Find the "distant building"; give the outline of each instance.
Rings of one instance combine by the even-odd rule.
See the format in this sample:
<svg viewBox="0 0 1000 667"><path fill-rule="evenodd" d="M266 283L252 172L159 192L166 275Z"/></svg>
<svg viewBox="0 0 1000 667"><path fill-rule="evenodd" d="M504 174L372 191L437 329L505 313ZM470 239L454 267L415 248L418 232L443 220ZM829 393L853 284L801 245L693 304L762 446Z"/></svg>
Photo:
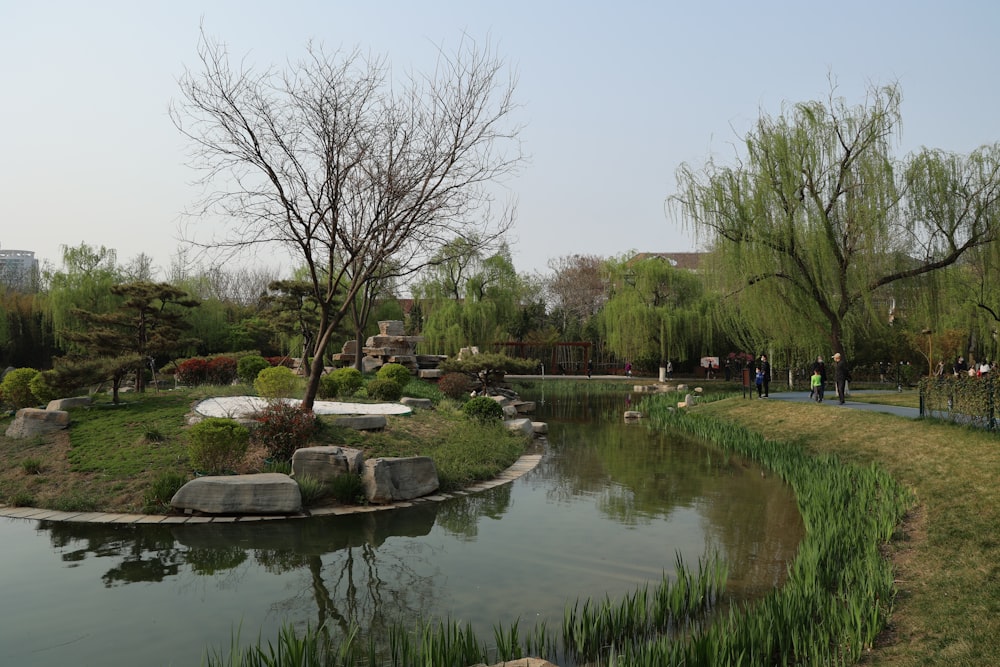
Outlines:
<svg viewBox="0 0 1000 667"><path fill-rule="evenodd" d="M20 292L33 292L38 289L39 281L39 264L33 251L5 249L0 248L0 285L8 289Z"/></svg>

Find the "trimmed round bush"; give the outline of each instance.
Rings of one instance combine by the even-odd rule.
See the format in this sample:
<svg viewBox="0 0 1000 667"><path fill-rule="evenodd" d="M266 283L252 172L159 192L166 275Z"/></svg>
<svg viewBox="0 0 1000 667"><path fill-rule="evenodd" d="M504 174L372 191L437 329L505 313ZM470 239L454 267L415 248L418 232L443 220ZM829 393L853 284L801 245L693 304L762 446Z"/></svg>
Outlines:
<svg viewBox="0 0 1000 667"><path fill-rule="evenodd" d="M336 379L330 372L321 376L318 389L318 397L321 399L333 399L339 396L339 385Z"/></svg>
<svg viewBox="0 0 1000 667"><path fill-rule="evenodd" d="M61 398L59 389L49 383L45 372L40 372L33 377L29 382L29 388L32 393L40 403L48 403L49 401Z"/></svg>
<svg viewBox="0 0 1000 667"><path fill-rule="evenodd" d="M337 383L339 396L347 397L352 395L360 389L364 383L363 375L359 370L353 367L337 368L329 374Z"/></svg>
<svg viewBox="0 0 1000 667"><path fill-rule="evenodd" d="M389 379L395 381L401 387L405 387L414 377L408 368L398 363L388 363L380 367L376 373L376 377L380 379Z"/></svg>
<svg viewBox="0 0 1000 667"><path fill-rule="evenodd" d="M237 375L240 382L248 385L252 385L261 371L272 366L266 359L259 355L249 355L240 359L237 364Z"/></svg>
<svg viewBox="0 0 1000 667"><path fill-rule="evenodd" d="M5 401L13 405L18 409L37 406L40 401L33 393L30 387L32 380L39 374L38 370L31 368L18 368L6 374L0 384L0 393Z"/></svg>
<svg viewBox="0 0 1000 667"><path fill-rule="evenodd" d="M233 470L243 459L248 451L250 434L246 427L231 419L223 418L207 418L191 427L188 436L188 449L190 461L196 470L216 474Z"/></svg>
<svg viewBox="0 0 1000 667"><path fill-rule="evenodd" d="M479 396L471 399L463 405L462 410L467 416L482 422L486 422L500 420L503 418L503 408L499 403L490 397L483 396Z"/></svg>
<svg viewBox="0 0 1000 667"><path fill-rule="evenodd" d="M271 399L290 397L296 390L298 386L298 378L290 368L283 366L274 366L260 371L254 382L254 387L259 396Z"/></svg>
<svg viewBox="0 0 1000 667"><path fill-rule="evenodd" d="M469 377L462 373L453 372L444 374L437 382L438 389L447 397L457 400L465 400L469 395L472 388L472 384Z"/></svg>
<svg viewBox="0 0 1000 667"><path fill-rule="evenodd" d="M366 386L368 397L375 400L391 402L399 401L402 396L402 387L396 382L389 379L376 377L368 382Z"/></svg>

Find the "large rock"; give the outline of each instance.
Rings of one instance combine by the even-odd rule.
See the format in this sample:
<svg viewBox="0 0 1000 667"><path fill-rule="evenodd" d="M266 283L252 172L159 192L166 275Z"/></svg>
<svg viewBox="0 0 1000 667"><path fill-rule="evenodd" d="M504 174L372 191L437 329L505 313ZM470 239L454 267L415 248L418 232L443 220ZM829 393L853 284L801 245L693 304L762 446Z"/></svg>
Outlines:
<svg viewBox="0 0 1000 667"><path fill-rule="evenodd" d="M171 500L171 505L178 510L216 514L292 514L300 512L302 508L301 494L297 483L288 476L280 473L262 473L247 475L219 476L207 476L194 479L180 488Z"/></svg>
<svg viewBox="0 0 1000 667"><path fill-rule="evenodd" d="M507 419L503 422L505 426L509 431L522 434L530 438L534 436L534 429L533 422L528 418L517 418L515 419Z"/></svg>
<svg viewBox="0 0 1000 667"><path fill-rule="evenodd" d="M362 477L367 499L373 503L386 503L401 500L407 500L430 494L439 488L439 481L434 461L428 457L388 457L365 461Z"/></svg>
<svg viewBox="0 0 1000 667"><path fill-rule="evenodd" d="M46 409L51 411L54 410L66 410L77 407L88 406L92 404L92 399L88 396L77 396L79 397L74 397L55 399L48 403Z"/></svg>
<svg viewBox="0 0 1000 667"><path fill-rule="evenodd" d="M62 410L47 410L35 408L23 408L18 410L13 421L8 427L5 433L7 437L17 439L27 439L65 429L69 426L70 420L69 412Z"/></svg>
<svg viewBox="0 0 1000 667"><path fill-rule="evenodd" d="M363 466L364 458L363 454L360 450L335 446L316 446L297 449L293 454L292 461L292 476L298 478L309 477L322 482L327 482L343 474L360 474Z"/></svg>
<svg viewBox="0 0 1000 667"><path fill-rule="evenodd" d="M400 399L400 403L412 408L427 409L431 409L433 406L431 399L426 398L406 397L405 396Z"/></svg>

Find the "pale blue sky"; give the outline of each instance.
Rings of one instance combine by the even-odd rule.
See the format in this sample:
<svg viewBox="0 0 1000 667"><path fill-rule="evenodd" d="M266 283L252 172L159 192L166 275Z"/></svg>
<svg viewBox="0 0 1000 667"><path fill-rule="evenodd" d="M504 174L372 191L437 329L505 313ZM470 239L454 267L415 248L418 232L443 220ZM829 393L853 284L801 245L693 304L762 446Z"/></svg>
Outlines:
<svg viewBox="0 0 1000 667"><path fill-rule="evenodd" d="M899 156L924 145L962 153L999 140L998 83L1000 4L985 1L915 2L863 0L834 3L786 2L647 2L445 1L409 2L308 1L283 3L233 0L101 1L0 0L0 248L34 250L40 259L58 263L60 245L86 243L116 248L122 261L144 251L165 269L177 250L179 214L195 200L197 190L189 185L196 175L184 163L185 144L167 115L168 104L178 97L177 79L186 67L195 68L199 29L259 65L279 64L301 54L308 39L385 54L395 68L427 69L439 45L455 48L464 32L476 40L489 39L517 70L527 165L508 185L518 201L518 220L511 240L516 268L523 272L544 270L549 258L577 253L610 256L630 251L691 251L697 241L664 211L665 199L676 191L675 171L683 161L701 166L710 155L727 162L760 112L777 115L783 103L827 98L831 74L849 103L860 104L868 85L899 81L903 94L903 133Z"/></svg>

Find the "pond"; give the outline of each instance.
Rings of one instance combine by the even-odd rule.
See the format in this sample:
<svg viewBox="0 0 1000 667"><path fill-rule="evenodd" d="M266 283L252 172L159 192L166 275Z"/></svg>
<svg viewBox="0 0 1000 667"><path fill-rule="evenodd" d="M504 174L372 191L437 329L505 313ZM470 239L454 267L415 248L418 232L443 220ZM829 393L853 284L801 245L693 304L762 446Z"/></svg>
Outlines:
<svg viewBox="0 0 1000 667"><path fill-rule="evenodd" d="M627 394L580 391L560 397L545 396L536 385L537 420L548 421L550 432L539 467L514 482L482 493L404 509L302 520L200 525L115 525L0 519L1 552L0 665L197 665L207 649L228 650L232 634L240 633L244 642L273 639L282 623L348 625L354 622L372 633L397 620L411 628L419 616L470 622L484 638L491 636L493 624L518 622L523 633L544 619L552 630L560 628L564 607L577 599L619 597L672 572L677 553L689 564L715 551L729 563L731 597L754 598L780 584L804 531L789 488L741 460L674 434L654 433L641 424L623 424L622 413L631 404Z"/></svg>

